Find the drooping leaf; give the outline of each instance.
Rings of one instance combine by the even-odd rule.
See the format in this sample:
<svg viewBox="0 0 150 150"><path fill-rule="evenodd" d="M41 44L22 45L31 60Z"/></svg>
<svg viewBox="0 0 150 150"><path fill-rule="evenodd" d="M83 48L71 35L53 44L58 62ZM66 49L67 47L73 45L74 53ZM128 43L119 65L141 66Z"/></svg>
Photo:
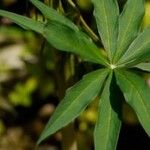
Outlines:
<svg viewBox="0 0 150 150"><path fill-rule="evenodd" d="M49 20L57 22L65 25L75 30L78 30L78 28L75 24L65 17L59 13L54 9L49 6L46 5L38 0L30 0L42 13L45 17L46 18Z"/></svg>
<svg viewBox="0 0 150 150"><path fill-rule="evenodd" d="M104 89L101 96L99 109L98 118L95 129L94 134L94 136L95 150L116 150L117 143L121 125L121 122L119 116L121 113L121 107L120 103L121 101L117 95L116 91L116 87L113 83L112 78L112 72L109 76L109 77L106 82Z"/></svg>
<svg viewBox="0 0 150 150"><path fill-rule="evenodd" d="M144 0L127 0L126 5L124 7L123 11L120 16L119 19L119 32L118 39L117 50L114 57L114 62L117 62L118 60L123 54L127 49L131 43L135 38L137 35L139 31L140 26L144 15Z"/></svg>
<svg viewBox="0 0 150 150"><path fill-rule="evenodd" d="M125 54L122 57L119 61L118 64L121 65L125 64L125 65L129 66L133 66L143 61L145 61L150 60L150 28L148 28L144 30L132 43L129 47Z"/></svg>
<svg viewBox="0 0 150 150"><path fill-rule="evenodd" d="M106 51L108 52L109 59L111 60L114 53L116 49L118 30L118 24L119 10L117 0L92 0L92 1L94 5L94 15L96 19L98 31L102 40L102 42Z"/></svg>
<svg viewBox="0 0 150 150"><path fill-rule="evenodd" d="M98 47L92 42L90 38L82 32L80 31L76 31L64 25L54 21L50 22L47 23L47 27L46 25L44 31L44 36L48 41L48 42L56 48L60 50L71 52L72 52L79 55L87 60L105 65L107 64L107 60L106 59Z"/></svg>
<svg viewBox="0 0 150 150"><path fill-rule="evenodd" d="M150 72L150 63L141 63L135 66L134 67L138 68L144 71Z"/></svg>
<svg viewBox="0 0 150 150"><path fill-rule="evenodd" d="M108 70L106 69L102 69L90 73L85 76L84 77L83 79L74 85L74 86L67 90L66 95L63 100L62 100L48 123L39 140L38 139L38 143L42 142L44 140L52 134L56 132L58 130L65 126L76 118L97 95L99 92L107 75L108 75Z"/></svg>
<svg viewBox="0 0 150 150"><path fill-rule="evenodd" d="M116 76L117 80L117 83L121 89L124 95L126 101L133 109L136 113L139 120L145 130L150 137L150 89L146 83L145 83L141 77L131 72L123 70L117 70L119 71L115 71Z"/></svg>
<svg viewBox="0 0 150 150"><path fill-rule="evenodd" d="M35 31L36 32L41 34L43 33L44 23L37 21L34 20L24 16L18 15L17 14L2 10L0 10L0 16L6 17L10 19L15 23L26 29Z"/></svg>

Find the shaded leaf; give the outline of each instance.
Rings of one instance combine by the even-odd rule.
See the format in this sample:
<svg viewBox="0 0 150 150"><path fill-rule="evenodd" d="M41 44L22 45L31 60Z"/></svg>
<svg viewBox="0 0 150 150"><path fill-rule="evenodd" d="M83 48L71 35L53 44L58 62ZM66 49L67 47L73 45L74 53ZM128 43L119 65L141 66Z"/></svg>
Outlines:
<svg viewBox="0 0 150 150"><path fill-rule="evenodd" d="M102 40L102 42L106 51L108 52L109 59L111 60L114 53L116 49L118 30L118 24L119 10L117 2L117 0L92 0L92 1L94 5L94 15L96 19L98 31Z"/></svg>
<svg viewBox="0 0 150 150"><path fill-rule="evenodd" d="M38 141L38 143L42 142L44 140L52 134L56 132L58 130L65 126L76 118L97 95L99 92L107 75L108 75L108 70L106 69L102 69L90 73L85 76L84 77L83 79L74 85L74 86L67 90L66 94L64 98L60 103L47 125L40 138Z"/></svg>
<svg viewBox="0 0 150 150"><path fill-rule="evenodd" d="M117 50L114 57L114 62L117 62L118 60L123 54L127 49L131 43L135 38L137 35L139 31L144 14L144 0L128 0L125 5L122 13L121 14L119 18L119 32L118 39Z"/></svg>
<svg viewBox="0 0 150 150"><path fill-rule="evenodd" d="M150 60L150 28L148 28L144 30L132 43L129 47L125 54L122 57L119 61L118 64L121 65L133 66L141 62L148 60Z"/></svg>
<svg viewBox="0 0 150 150"><path fill-rule="evenodd" d="M133 73L128 71L118 70L119 71L115 71L116 76L117 80L117 83L121 89L124 95L125 99L127 102L133 109L136 113L139 120L145 130L150 137L150 89L147 84L143 80L141 77Z"/></svg>
<svg viewBox="0 0 150 150"><path fill-rule="evenodd" d="M121 114L120 108L121 108L120 102L122 101L117 96L115 89L116 91L116 86L113 84L112 79L112 72L109 76L109 77L106 82L104 89L101 96L99 109L98 118L95 129L94 134L94 136L95 150L114 150L116 149L119 133L120 132L121 122L119 116L117 116Z"/></svg>
<svg viewBox="0 0 150 150"><path fill-rule="evenodd" d="M41 34L43 33L44 23L37 21L34 20L24 16L18 15L17 14L2 10L0 10L0 16L6 17L10 19L15 23L26 29L35 31L36 32Z"/></svg>

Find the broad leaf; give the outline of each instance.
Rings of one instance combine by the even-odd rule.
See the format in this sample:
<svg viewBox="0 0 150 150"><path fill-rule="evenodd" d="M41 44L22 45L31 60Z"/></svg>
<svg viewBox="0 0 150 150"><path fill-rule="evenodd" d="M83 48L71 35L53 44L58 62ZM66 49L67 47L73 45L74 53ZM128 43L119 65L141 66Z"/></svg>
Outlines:
<svg viewBox="0 0 150 150"><path fill-rule="evenodd" d="M30 0L42 13L45 17L46 18L49 20L58 22L59 23L63 24L75 30L78 30L78 28L75 24L65 17L57 12L57 11L41 2L38 0Z"/></svg>
<svg viewBox="0 0 150 150"><path fill-rule="evenodd" d="M119 30L118 41L117 50L114 57L114 62L117 62L118 60L123 54L127 49L131 43L135 38L137 35L139 31L140 26L144 15L144 0L129 0L127 1L122 13L121 14L119 18Z"/></svg>
<svg viewBox="0 0 150 150"><path fill-rule="evenodd" d="M145 83L141 77L135 74L128 71L124 71L118 70L119 71L115 71L116 76L118 85L119 85L121 89L128 104L133 108L136 113L139 120L145 130L150 137L150 89L146 83Z"/></svg>
<svg viewBox="0 0 150 150"><path fill-rule="evenodd" d="M18 15L17 14L2 10L0 10L0 16L6 17L10 19L17 24L26 29L35 31L36 32L41 34L43 33L44 23L37 21L34 20L24 16Z"/></svg>
<svg viewBox="0 0 150 150"><path fill-rule="evenodd" d="M47 23L47 27L46 25L44 31L44 36L48 41L48 42L56 48L60 50L71 52L75 53L88 60L93 62L98 63L105 65L107 64L107 60L106 59L98 47L92 42L90 38L82 32L80 31L76 31L64 25L54 21L51 21Z"/></svg>
<svg viewBox="0 0 150 150"><path fill-rule="evenodd" d="M92 0L92 1L94 5L94 14L96 19L98 31L102 40L104 47L108 53L109 59L111 60L114 53L116 49L116 44L118 32L118 24L119 10L117 2L117 0Z"/></svg>
<svg viewBox="0 0 150 150"><path fill-rule="evenodd" d="M141 63L135 66L134 67L138 68L144 71L150 72L150 63Z"/></svg>
<svg viewBox="0 0 150 150"><path fill-rule="evenodd" d="M120 116L117 116L121 114L121 104L120 106L121 98L120 100L118 96L117 98L117 94L115 91L117 86L113 85L112 78L112 72L106 82L104 89L101 96L99 109L98 118L95 129L94 134L94 136L95 150L116 150L117 143L121 125Z"/></svg>
<svg viewBox="0 0 150 150"><path fill-rule="evenodd" d="M148 28L144 30L132 43L129 47L125 54L122 57L119 61L118 63L119 65L123 65L132 66L137 64L143 61L150 60L150 28Z"/></svg>
<svg viewBox="0 0 150 150"><path fill-rule="evenodd" d="M85 76L84 77L83 79L74 85L74 86L67 90L66 95L59 105L51 118L42 134L38 142L39 143L44 140L52 134L56 132L58 130L65 126L76 118L97 95L99 92L107 75L108 75L108 70L106 69L102 69L90 73Z"/></svg>

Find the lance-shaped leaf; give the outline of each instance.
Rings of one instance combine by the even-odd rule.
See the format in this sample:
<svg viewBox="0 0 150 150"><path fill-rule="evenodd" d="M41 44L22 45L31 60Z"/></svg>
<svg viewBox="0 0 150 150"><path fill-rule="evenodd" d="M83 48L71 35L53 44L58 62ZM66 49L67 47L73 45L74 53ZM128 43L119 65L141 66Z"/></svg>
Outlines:
<svg viewBox="0 0 150 150"><path fill-rule="evenodd" d="M147 133L150 137L150 89L147 84L143 80L141 77L131 72L122 70L119 70L115 72L117 80L117 82L123 93L126 101L134 110L135 111L140 122Z"/></svg>
<svg viewBox="0 0 150 150"><path fill-rule="evenodd" d="M114 53L116 49L118 30L118 21L119 11L118 7L117 0L92 0L92 1L94 5L94 15L96 19L98 31L102 40L102 42L106 51L108 52L109 59L111 60Z"/></svg>
<svg viewBox="0 0 150 150"><path fill-rule="evenodd" d="M135 66L133 66L144 71L150 72L150 63L141 63L139 64Z"/></svg>
<svg viewBox="0 0 150 150"><path fill-rule="evenodd" d="M106 69L102 69L90 73L85 76L84 77L83 79L74 85L74 86L67 90L66 94L64 98L60 103L47 125L40 138L38 141L38 143L39 143L44 140L52 134L56 132L58 130L65 126L76 118L97 95L99 92L107 75L108 75L108 70Z"/></svg>
<svg viewBox="0 0 150 150"><path fill-rule="evenodd" d="M6 17L10 19L17 24L26 29L35 31L36 32L41 34L43 33L44 23L37 21L34 20L24 16L18 15L17 14L2 10L0 10L0 16Z"/></svg>
<svg viewBox="0 0 150 150"><path fill-rule="evenodd" d="M54 21L49 21L45 27L44 32L44 36L48 41L48 42L56 48L60 50L71 52L72 52L79 55L83 58L87 60L105 65L107 64L107 60L106 59L98 47L93 43L89 37L82 32L80 31L76 31L64 25Z"/></svg>
<svg viewBox="0 0 150 150"><path fill-rule="evenodd" d="M118 60L123 54L127 49L131 43L135 38L137 35L139 31L140 26L144 15L144 0L128 0L125 5L123 11L120 16L119 19L119 32L118 39L117 50L114 57L114 62L117 62Z"/></svg>
<svg viewBox="0 0 150 150"><path fill-rule="evenodd" d="M144 30L132 43L129 47L125 54L122 57L118 62L119 65L126 64L128 66L132 66L137 64L143 61L145 61L150 60L150 28L148 28Z"/></svg>
<svg viewBox="0 0 150 150"><path fill-rule="evenodd" d="M101 96L99 110L98 114L98 118L95 129L94 134L94 136L95 150L116 150L117 143L119 135L121 124L120 117L119 119L121 112L121 99L118 99L120 98L116 96L118 95L116 92L116 87L113 83L112 78L112 72L106 82L104 89Z"/></svg>
<svg viewBox="0 0 150 150"><path fill-rule="evenodd" d="M0 11L0 15L6 17L10 19L17 24L24 28L29 29L27 30L32 30L43 35L51 45L60 50L71 52L72 52L79 55L89 61L96 62L94 63L99 63L105 65L107 65L107 61L103 54L102 53L86 34L83 33L78 30L75 30L65 25L54 21L50 21L46 23L42 23L23 16L13 13L1 10Z"/></svg>
<svg viewBox="0 0 150 150"><path fill-rule="evenodd" d="M47 18L49 20L58 22L59 23L63 24L75 30L78 30L78 28L75 24L65 17L59 13L54 9L49 6L46 5L38 0L30 0L42 13L46 19Z"/></svg>

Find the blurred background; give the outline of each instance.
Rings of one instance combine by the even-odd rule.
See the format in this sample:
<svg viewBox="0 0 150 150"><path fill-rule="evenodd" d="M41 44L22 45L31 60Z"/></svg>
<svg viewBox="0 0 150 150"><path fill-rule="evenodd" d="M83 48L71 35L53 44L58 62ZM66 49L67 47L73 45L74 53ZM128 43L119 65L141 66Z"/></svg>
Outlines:
<svg viewBox="0 0 150 150"><path fill-rule="evenodd" d="M33 32L24 30L6 18L1 17L0 20L0 150L61 150L62 136L60 132L58 132L41 145L37 147L36 142L49 118L64 95L66 89L72 85L81 78L83 74L87 73L99 67L83 61L77 57L64 52L57 51L52 47L39 35ZM56 9L61 13L69 18L91 37L99 47L103 48L99 39L94 18L92 14L93 8L90 0L43 0L44 3ZM129 106L124 103L122 114L123 123L118 144L118 150L150 150L150 140L140 125L135 114ZM93 136L92 134L96 120L98 97L74 122L75 131L79 150L93 150ZM27 16L37 20L45 20L38 10L29 3L28 0L0 0L0 9L3 9ZM150 1L146 1L146 11L141 30L142 30L150 25ZM137 71L146 81L150 86L150 74L146 73L141 73L138 69ZM118 0L121 12L125 2L125 0Z"/></svg>

